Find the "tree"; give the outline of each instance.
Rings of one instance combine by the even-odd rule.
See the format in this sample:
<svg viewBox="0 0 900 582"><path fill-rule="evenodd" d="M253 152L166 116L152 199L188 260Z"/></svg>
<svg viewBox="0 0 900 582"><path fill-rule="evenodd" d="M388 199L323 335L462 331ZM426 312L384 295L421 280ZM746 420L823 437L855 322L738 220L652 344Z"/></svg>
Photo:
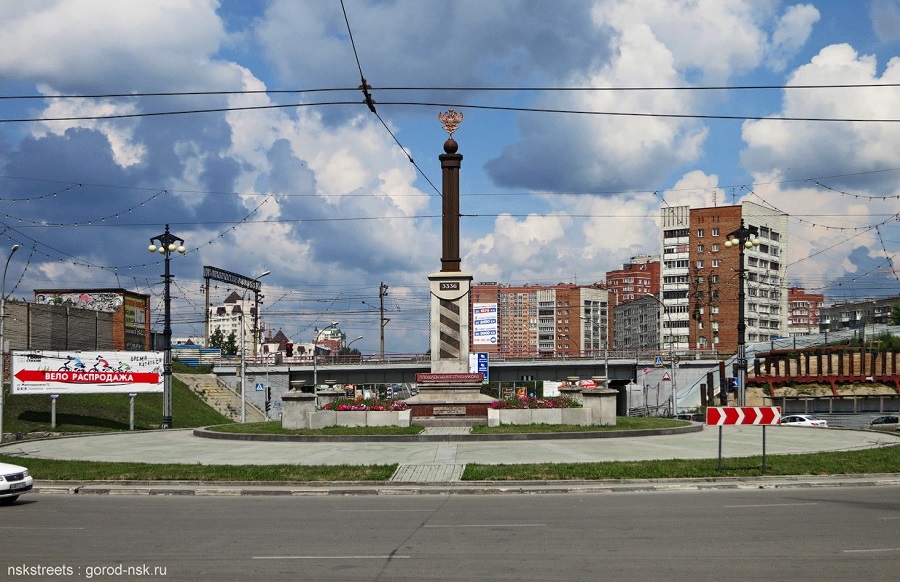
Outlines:
<svg viewBox="0 0 900 582"><path fill-rule="evenodd" d="M237 345L237 341L235 332L231 331L227 338L223 343L221 347L222 353L224 355L236 355L238 350Z"/></svg>
<svg viewBox="0 0 900 582"><path fill-rule="evenodd" d="M894 303L892 306L890 321L891 325L900 325L900 303Z"/></svg>
<svg viewBox="0 0 900 582"><path fill-rule="evenodd" d="M221 329L217 328L210 334L209 341L209 348L221 348L224 342L224 338Z"/></svg>

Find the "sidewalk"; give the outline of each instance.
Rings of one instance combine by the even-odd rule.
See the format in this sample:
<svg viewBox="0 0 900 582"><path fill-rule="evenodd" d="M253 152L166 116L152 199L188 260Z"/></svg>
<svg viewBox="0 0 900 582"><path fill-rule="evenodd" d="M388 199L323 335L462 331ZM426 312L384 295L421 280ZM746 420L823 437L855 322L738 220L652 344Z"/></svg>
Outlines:
<svg viewBox="0 0 900 582"><path fill-rule="evenodd" d="M147 483L134 484L38 483L37 490L85 493L282 495L325 494L381 494L503 492L548 492L646 490L678 488L764 487L771 486L900 483L900 474L844 477L786 477L751 479L681 480L642 482L513 482L491 483L459 481L465 464L516 464L712 458L718 457L719 429L705 426L700 432L621 438L542 439L533 435L527 440L497 441L466 440L465 435L447 435L445 440L420 442L349 442L336 440L327 442L277 442L197 438L191 429L115 433L6 443L0 449L3 454L21 456L23 465L30 458L73 460L238 465L296 464L305 465L400 465L390 482L377 483L279 484L274 485ZM900 435L867 431L768 426L766 433L766 455L864 449L900 443ZM762 426L723 426L722 457L756 456L762 453Z"/></svg>

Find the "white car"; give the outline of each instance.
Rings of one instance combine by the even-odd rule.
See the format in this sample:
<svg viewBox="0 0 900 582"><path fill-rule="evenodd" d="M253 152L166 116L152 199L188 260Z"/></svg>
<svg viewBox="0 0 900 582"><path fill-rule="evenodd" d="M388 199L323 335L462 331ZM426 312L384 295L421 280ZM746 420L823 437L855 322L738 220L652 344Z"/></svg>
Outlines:
<svg viewBox="0 0 900 582"><path fill-rule="evenodd" d="M781 419L781 424L788 426L817 427L827 428L827 421L808 414L790 414L788 415L783 415Z"/></svg>
<svg viewBox="0 0 900 582"><path fill-rule="evenodd" d="M25 467L4 463L0 463L0 505L7 505L12 503L22 494L31 490L33 486L33 479Z"/></svg>

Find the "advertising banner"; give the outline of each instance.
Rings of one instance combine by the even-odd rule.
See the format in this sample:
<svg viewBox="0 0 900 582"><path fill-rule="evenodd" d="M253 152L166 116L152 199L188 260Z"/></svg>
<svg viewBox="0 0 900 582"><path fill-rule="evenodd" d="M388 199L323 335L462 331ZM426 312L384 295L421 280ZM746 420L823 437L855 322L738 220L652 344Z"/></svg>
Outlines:
<svg viewBox="0 0 900 582"><path fill-rule="evenodd" d="M101 352L31 350L33 351L11 351L11 394L124 393L163 393L163 378L164 352L105 351Z"/></svg>
<svg viewBox="0 0 900 582"><path fill-rule="evenodd" d="M472 324L474 345L496 345L498 340L497 323L497 303L475 303L473 306L473 315Z"/></svg>

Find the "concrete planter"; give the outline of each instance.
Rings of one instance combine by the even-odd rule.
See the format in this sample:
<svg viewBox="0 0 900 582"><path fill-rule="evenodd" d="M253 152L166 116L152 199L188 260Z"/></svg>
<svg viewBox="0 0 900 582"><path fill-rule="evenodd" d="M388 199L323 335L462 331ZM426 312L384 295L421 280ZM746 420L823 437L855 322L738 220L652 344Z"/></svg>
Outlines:
<svg viewBox="0 0 900 582"><path fill-rule="evenodd" d="M411 416L411 409L397 411L368 411L366 414L366 426L395 426L406 427L410 426ZM340 413L338 413L339 420L340 422Z"/></svg>
<svg viewBox="0 0 900 582"><path fill-rule="evenodd" d="M584 408L558 408L554 409L488 409L488 426L498 426L504 424L526 425L531 424L567 424L584 426L591 424L591 410Z"/></svg>
<svg viewBox="0 0 900 582"><path fill-rule="evenodd" d="M410 426L411 414L410 410L394 411L340 411L326 410L314 412L308 415L309 423L308 428L317 429L333 426L359 427L366 426L395 426L406 427Z"/></svg>
<svg viewBox="0 0 900 582"><path fill-rule="evenodd" d="M559 409L561 413L561 424L580 426L587 426L592 424L592 413L591 409L585 408L562 408L564 409Z"/></svg>

